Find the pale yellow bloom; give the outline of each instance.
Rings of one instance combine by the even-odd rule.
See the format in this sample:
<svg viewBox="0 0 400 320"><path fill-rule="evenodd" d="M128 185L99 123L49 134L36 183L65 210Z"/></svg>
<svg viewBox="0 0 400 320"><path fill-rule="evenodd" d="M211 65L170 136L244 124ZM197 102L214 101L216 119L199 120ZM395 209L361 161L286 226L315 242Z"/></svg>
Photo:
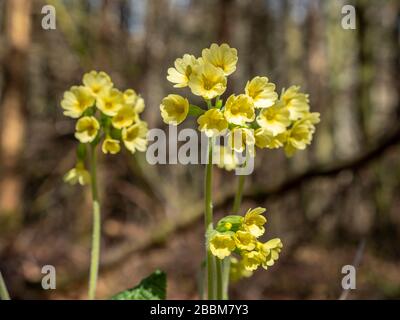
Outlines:
<svg viewBox="0 0 400 320"><path fill-rule="evenodd" d="M61 105L64 110L63 114L72 118L78 118L90 107L94 104L95 100L90 90L83 86L72 86L68 92L67 90L64 94L63 100L61 101Z"/></svg>
<svg viewBox="0 0 400 320"><path fill-rule="evenodd" d="M197 119L197 123L199 124L199 130L205 132L206 136L211 137L216 136L224 132L228 127L228 123L225 119L223 114L219 109L213 108L206 112Z"/></svg>
<svg viewBox="0 0 400 320"><path fill-rule="evenodd" d="M103 141L102 148L102 152L106 154L108 153L113 154L117 154L120 150L120 141L115 139L110 138L108 137Z"/></svg>
<svg viewBox="0 0 400 320"><path fill-rule="evenodd" d="M237 152L243 152L245 149L247 147L251 155L254 154L254 149L255 141L254 132L252 129L237 127L231 130L228 135L228 144L231 148Z"/></svg>
<svg viewBox="0 0 400 320"><path fill-rule="evenodd" d="M221 69L224 73L227 76L233 73L236 69L236 65L238 60L237 51L235 48L232 48L228 45L224 43L219 46L214 43L209 48L203 49L202 54L202 58L204 62L209 63Z"/></svg>
<svg viewBox="0 0 400 320"><path fill-rule="evenodd" d="M201 96L205 99L209 100L221 95L226 91L227 80L222 70L208 63L200 63L199 65L195 66L192 73L188 84L193 94Z"/></svg>
<svg viewBox="0 0 400 320"><path fill-rule="evenodd" d="M299 86L290 86L287 90L283 91L281 96L281 100L284 104L288 110L290 114L290 120L294 121L302 118L308 113L310 108L308 94L306 94L299 92L300 88Z"/></svg>
<svg viewBox="0 0 400 320"><path fill-rule="evenodd" d="M256 146L260 148L264 148L275 149L283 146L285 141L286 135L285 133L279 134L275 136L268 130L263 128L258 128L255 132L255 140Z"/></svg>
<svg viewBox="0 0 400 320"><path fill-rule="evenodd" d="M100 127L99 123L95 117L91 116L86 116L79 119L76 124L76 129L75 136L79 141L83 143L87 143L91 142L96 138L98 131Z"/></svg>
<svg viewBox="0 0 400 320"><path fill-rule="evenodd" d="M239 260L233 256L229 259L231 259L230 264L230 279L232 282L236 282L242 278L247 277L245 278L252 276L253 272L246 269L243 263L243 260Z"/></svg>
<svg viewBox="0 0 400 320"><path fill-rule="evenodd" d="M118 89L114 88L110 89L111 90L100 92L97 98L97 105L98 109L102 111L105 115L110 116L115 116L122 107L124 103L123 96L123 95Z"/></svg>
<svg viewBox="0 0 400 320"><path fill-rule="evenodd" d="M231 253L235 248L235 242L231 234L225 233L216 233L211 237L209 245L212 254L220 259L223 259L231 254Z"/></svg>
<svg viewBox="0 0 400 320"><path fill-rule="evenodd" d="M123 92L123 101L124 105L128 105L128 106L132 107L135 113L139 114L143 111L145 106L144 101L145 100L132 89L128 89Z"/></svg>
<svg viewBox="0 0 400 320"><path fill-rule="evenodd" d="M235 233L234 238L236 245L236 247L242 250L246 250L250 251L254 249L255 249L257 241L256 240L255 236L253 235L249 232L245 231L240 231L240 230Z"/></svg>
<svg viewBox="0 0 400 320"><path fill-rule="evenodd" d="M286 137L285 150L286 155L290 157L298 150L303 150L310 144L312 140L313 134L315 132L315 128L314 124L319 122L319 113L311 113L306 115L304 119L296 121L287 133Z"/></svg>
<svg viewBox="0 0 400 320"><path fill-rule="evenodd" d="M283 248L283 244L279 238L274 238L263 244L259 242L258 249L259 251L264 257L262 264L262 268L266 269L269 267L274 265L275 261L279 259L279 254Z"/></svg>
<svg viewBox="0 0 400 320"><path fill-rule="evenodd" d="M121 109L119 109L117 113L112 119L112 124L115 128L120 129L131 126L132 124L138 120L138 116L136 112L134 111L133 107L128 105L124 105Z"/></svg>
<svg viewBox="0 0 400 320"><path fill-rule="evenodd" d="M110 77L104 72L90 71L92 72L86 73L84 74L83 79L83 83L86 87L90 89L93 95L96 97L102 93L110 90L113 86L113 84Z"/></svg>
<svg viewBox="0 0 400 320"><path fill-rule="evenodd" d="M160 104L161 115L165 123L175 125L179 124L185 120L189 111L189 103L187 99L179 95L173 94L169 94L167 97L163 98L161 105Z"/></svg>
<svg viewBox="0 0 400 320"><path fill-rule="evenodd" d="M218 167L225 170L230 171L236 168L239 163L239 161L233 149L228 147L216 145L213 149L213 163L217 164Z"/></svg>
<svg viewBox="0 0 400 320"><path fill-rule="evenodd" d="M250 271L254 271L255 270L261 265L264 260L264 258L262 254L260 252L256 251L251 251L249 252L243 252L242 254L242 258L243 264L246 270Z"/></svg>
<svg viewBox="0 0 400 320"><path fill-rule="evenodd" d="M138 96L135 103L134 107L134 111L138 114L141 114L139 113L143 112L144 108L145 108L145 104L144 99L140 96Z"/></svg>
<svg viewBox="0 0 400 320"><path fill-rule="evenodd" d="M243 94L237 95L239 96L232 95L228 98L225 105L224 114L225 118L231 123L239 125L243 125L247 122L252 122L255 118L255 112L254 105L251 98Z"/></svg>
<svg viewBox="0 0 400 320"><path fill-rule="evenodd" d="M250 81L248 81L245 88L245 94L252 98L253 101L256 108L267 108L272 106L277 101L278 95L275 91L275 84L269 82L268 77L261 77L257 76Z"/></svg>
<svg viewBox="0 0 400 320"><path fill-rule="evenodd" d="M267 221L266 218L261 214L267 210L264 208L258 207L254 209L249 209L245 215L243 220L243 224L244 230L248 231L249 232L254 236L258 238L259 237L264 234L265 230L264 225Z"/></svg>
<svg viewBox="0 0 400 320"><path fill-rule="evenodd" d="M175 83L174 87L181 88L188 86L189 80L191 75L193 71L194 66L198 64L197 59L192 55L186 54L181 58L176 59L174 64L175 68L169 68L168 73L167 80L173 83Z"/></svg>
<svg viewBox="0 0 400 320"><path fill-rule="evenodd" d="M139 122L127 128L122 128L122 139L126 148L133 153L137 150L141 152L145 151L147 147L147 134L148 130L146 122Z"/></svg>
<svg viewBox="0 0 400 320"><path fill-rule="evenodd" d="M282 103L278 102L272 106L268 108L262 109L260 113L257 118L257 123L263 128L268 130L275 136L286 131L286 129L291 123L289 117L289 113L288 109L284 107Z"/></svg>
<svg viewBox="0 0 400 320"><path fill-rule="evenodd" d="M85 169L84 165L82 162L78 162L74 168L70 170L65 174L63 178L64 182L74 185L74 184L78 183L83 186L90 183L90 176L89 172Z"/></svg>

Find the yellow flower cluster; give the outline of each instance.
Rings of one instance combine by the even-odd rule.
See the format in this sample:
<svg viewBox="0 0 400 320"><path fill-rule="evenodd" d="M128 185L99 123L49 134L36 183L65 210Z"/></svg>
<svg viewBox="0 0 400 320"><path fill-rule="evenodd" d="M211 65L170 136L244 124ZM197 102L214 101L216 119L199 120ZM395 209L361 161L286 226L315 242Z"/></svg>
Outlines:
<svg viewBox="0 0 400 320"><path fill-rule="evenodd" d="M234 253L240 256L242 260L233 260L235 263L233 272L237 274L242 273L248 276L261 265L265 270L274 264L279 257L279 254L283 246L281 240L277 238L269 240L264 244L257 239L264 234L265 230L264 226L267 220L262 214L265 212L265 208L257 208L248 210L244 217L236 215L230 215L223 218L219 221L215 230L212 230L208 236L209 240L209 248L212 254L220 259L224 259Z"/></svg>
<svg viewBox="0 0 400 320"><path fill-rule="evenodd" d="M198 129L210 137L228 133L228 146L238 152L243 152L247 146L251 152L254 147L275 149L283 146L286 153L289 157L297 150L303 150L310 144L315 130L315 124L319 122L319 113L310 113L310 108L308 95L301 92L299 87L294 86L282 91L280 98L275 90L276 86L266 76L257 76L248 81L242 94L231 94L224 103L221 98L227 87L227 77L235 71L238 59L237 50L224 43L220 45L214 43L208 48L202 50L201 58L186 54L176 60L173 68L169 68L167 78L177 88L188 87L194 95L201 96L207 103L207 110L189 103L188 99L176 94L171 94L164 98L160 106L161 114L165 123L175 125L182 123L190 115L197 116Z"/></svg>
<svg viewBox="0 0 400 320"><path fill-rule="evenodd" d="M82 79L83 85L75 86L71 87L69 91L65 92L61 105L64 110L64 115L74 118L79 118L76 124L76 130L75 137L82 143L91 143L97 139L100 139L102 134L101 130L102 128L104 139L102 145L102 150L104 153L117 154L120 150L120 138L122 140L127 149L133 153L137 150L141 151L145 151L147 144L146 136L147 132L147 123L141 120L139 115L144 109L144 100L133 89L128 89L123 92L115 88L110 77L104 72L91 71L85 74Z"/></svg>
<svg viewBox="0 0 400 320"><path fill-rule="evenodd" d="M81 85L73 86L69 90L65 92L61 104L65 115L72 118L77 119L75 130L75 137L83 144L91 143L93 145L97 145L102 141L101 150L106 154L116 154L121 151L121 141L132 154L137 151L145 151L147 147L147 122L140 120L140 114L145 107L143 98L132 89L128 89L122 92L115 87L109 75L104 72L91 71L91 72L84 74ZM88 183L87 172L83 167L84 152L78 152L78 164L64 176L66 182L84 184Z"/></svg>

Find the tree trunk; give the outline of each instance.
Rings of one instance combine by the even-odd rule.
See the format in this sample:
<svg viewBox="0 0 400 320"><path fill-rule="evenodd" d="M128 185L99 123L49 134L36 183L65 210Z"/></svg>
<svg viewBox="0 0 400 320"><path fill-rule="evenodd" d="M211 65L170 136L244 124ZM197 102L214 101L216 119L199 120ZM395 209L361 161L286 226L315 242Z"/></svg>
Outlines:
<svg viewBox="0 0 400 320"><path fill-rule="evenodd" d="M31 10L31 0L7 0L5 9L6 14L5 29L8 44L8 48L3 61L4 79L4 84L2 98L0 105L0 167L0 218L8 221L14 224L20 222L22 206L23 178L21 172L23 168L21 161L24 148L24 141L26 126L24 106L26 101L27 56L30 43L30 38L31 20L30 16Z"/></svg>

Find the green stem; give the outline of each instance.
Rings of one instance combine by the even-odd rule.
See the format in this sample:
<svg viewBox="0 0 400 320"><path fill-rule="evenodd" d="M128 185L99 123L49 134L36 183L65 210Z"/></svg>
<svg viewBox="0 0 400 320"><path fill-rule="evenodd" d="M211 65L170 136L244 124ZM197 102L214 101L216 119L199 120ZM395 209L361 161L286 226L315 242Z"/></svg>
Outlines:
<svg viewBox="0 0 400 320"><path fill-rule="evenodd" d="M93 212L92 242L91 255L90 275L89 282L89 287L88 296L90 300L95 299L96 290L98 274L100 254L100 240L101 231L100 229L101 223L100 204L98 195L97 182L97 167L96 146L91 146L91 188L92 192Z"/></svg>
<svg viewBox="0 0 400 320"><path fill-rule="evenodd" d="M216 269L217 287L217 295L216 299L219 300L223 300L224 294L223 277L222 264L222 260L218 258L216 258Z"/></svg>
<svg viewBox="0 0 400 320"><path fill-rule="evenodd" d="M208 145L208 160L206 165L205 178L205 224L206 236L209 230L213 229L213 219L212 196L212 146L213 142L212 138L209 138ZM210 250L209 251L208 243L206 243L206 255L207 259L206 263L207 267L207 281L208 295L208 299L214 299L215 288L214 285L214 276L215 260Z"/></svg>
<svg viewBox="0 0 400 320"><path fill-rule="evenodd" d="M5 283L2 275L0 271L0 296L1 300L11 300Z"/></svg>
<svg viewBox="0 0 400 320"><path fill-rule="evenodd" d="M233 214L237 214L239 211L242 199L243 192L245 181L245 175L241 175L238 177L238 181L237 188L235 196L234 201L232 212Z"/></svg>

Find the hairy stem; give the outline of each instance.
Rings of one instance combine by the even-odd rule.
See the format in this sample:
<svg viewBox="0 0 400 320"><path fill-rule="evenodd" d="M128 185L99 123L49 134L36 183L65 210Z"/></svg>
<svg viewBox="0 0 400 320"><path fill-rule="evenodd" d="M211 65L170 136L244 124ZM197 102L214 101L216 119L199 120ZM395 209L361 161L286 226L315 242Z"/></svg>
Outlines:
<svg viewBox="0 0 400 320"><path fill-rule="evenodd" d="M91 188L92 192L93 212L92 242L91 253L91 263L90 268L89 287L88 296L90 300L95 299L96 290L98 274L100 254L101 218L99 196L98 198L97 179L97 167L96 146L91 146Z"/></svg>
<svg viewBox="0 0 400 320"><path fill-rule="evenodd" d="M212 146L213 142L212 138L209 138L208 145L208 160L206 165L205 178L205 231L207 236L208 231L212 229L213 225L213 219L212 196ZM214 278L215 260L209 248L208 243L206 243L206 254L207 259L206 263L207 267L207 281L208 295L208 299L214 299L215 295L215 286ZM208 240L206 236L206 242L208 242Z"/></svg>

